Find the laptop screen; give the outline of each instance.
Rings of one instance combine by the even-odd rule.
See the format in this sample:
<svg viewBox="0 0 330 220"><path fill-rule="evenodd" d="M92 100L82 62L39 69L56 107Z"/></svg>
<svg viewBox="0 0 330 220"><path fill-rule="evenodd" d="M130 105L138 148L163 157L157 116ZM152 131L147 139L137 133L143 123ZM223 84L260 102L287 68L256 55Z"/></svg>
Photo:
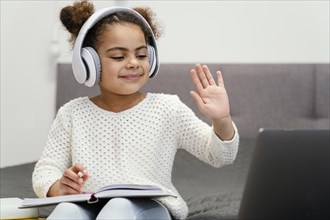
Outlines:
<svg viewBox="0 0 330 220"><path fill-rule="evenodd" d="M329 130L262 130L259 135L249 171L239 211L239 220L275 219L277 220L288 219L329 219L329 209L330 205L329 200Z"/></svg>

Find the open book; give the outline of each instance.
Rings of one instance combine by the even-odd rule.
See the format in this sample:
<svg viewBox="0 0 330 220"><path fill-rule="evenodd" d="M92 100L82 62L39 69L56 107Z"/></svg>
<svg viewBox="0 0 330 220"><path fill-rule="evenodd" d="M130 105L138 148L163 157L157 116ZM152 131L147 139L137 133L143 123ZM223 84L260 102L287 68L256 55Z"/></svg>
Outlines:
<svg viewBox="0 0 330 220"><path fill-rule="evenodd" d="M142 197L146 198L155 197L169 196L178 197L169 190L156 185L134 184L112 184L101 188L94 192L78 194L67 195L42 198L24 198L19 208L24 208L44 206L52 205L57 204L63 202L82 202L93 203L98 202L98 199L104 198L127 197Z"/></svg>

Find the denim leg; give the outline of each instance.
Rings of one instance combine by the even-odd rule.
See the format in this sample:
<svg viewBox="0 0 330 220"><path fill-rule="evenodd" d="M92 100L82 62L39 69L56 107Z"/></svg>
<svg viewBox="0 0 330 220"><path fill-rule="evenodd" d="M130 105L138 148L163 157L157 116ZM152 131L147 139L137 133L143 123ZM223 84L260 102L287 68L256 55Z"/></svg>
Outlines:
<svg viewBox="0 0 330 220"><path fill-rule="evenodd" d="M65 202L58 204L53 211L46 220L61 220L59 219L66 220L70 219L79 220L91 220L96 218L97 212L95 212L92 206L87 206L83 204L80 204Z"/></svg>
<svg viewBox="0 0 330 220"><path fill-rule="evenodd" d="M141 219L160 220L171 220L171 216L169 212L166 207L159 203L153 200L141 198L127 199L129 198L114 198L109 200L99 213L96 220L128 220L126 219L135 220Z"/></svg>

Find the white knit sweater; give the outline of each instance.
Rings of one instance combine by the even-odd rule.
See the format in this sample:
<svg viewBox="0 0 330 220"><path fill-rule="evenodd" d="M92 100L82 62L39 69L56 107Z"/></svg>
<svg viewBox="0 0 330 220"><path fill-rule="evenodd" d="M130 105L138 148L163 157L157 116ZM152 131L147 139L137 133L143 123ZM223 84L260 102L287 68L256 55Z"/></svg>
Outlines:
<svg viewBox="0 0 330 220"><path fill-rule="evenodd" d="M183 219L187 217L188 207L171 182L171 175L173 163L177 149L181 148L186 150L201 160L213 166L219 167L233 162L237 154L239 137L235 126L235 137L230 141L221 141L215 134L211 127L197 118L191 110L179 100L178 96L148 93L145 99L132 108L118 113L110 112L97 107L88 97L78 98L64 105L58 112L50 131L47 144L40 159L37 163L33 175L33 188L38 197L45 197L51 185L61 177L65 169L76 163L83 164L90 176L84 187L85 191L93 191L105 185L115 183L128 183L137 182L147 184L157 184L173 191L179 197L164 197L156 199L166 206L176 219Z"/></svg>

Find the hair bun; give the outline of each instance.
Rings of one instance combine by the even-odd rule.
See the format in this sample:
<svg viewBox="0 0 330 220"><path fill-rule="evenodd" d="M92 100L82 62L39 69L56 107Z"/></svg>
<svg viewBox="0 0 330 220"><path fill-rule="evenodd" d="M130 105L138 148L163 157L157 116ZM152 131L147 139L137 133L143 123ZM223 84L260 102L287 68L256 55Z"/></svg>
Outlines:
<svg viewBox="0 0 330 220"><path fill-rule="evenodd" d="M156 15L152 10L151 8L147 7L134 7L136 8L132 8L136 11L141 15L143 16L146 21L147 21L153 32L155 39L157 39L162 35L162 31L160 26L157 20L156 19Z"/></svg>
<svg viewBox="0 0 330 220"><path fill-rule="evenodd" d="M86 21L94 12L94 5L90 3L86 0L82 0L84 1L74 3L73 6L67 6L62 9L60 13L60 19L62 23L65 27L71 34L71 38L70 41L74 41L78 34L80 29L82 26Z"/></svg>

